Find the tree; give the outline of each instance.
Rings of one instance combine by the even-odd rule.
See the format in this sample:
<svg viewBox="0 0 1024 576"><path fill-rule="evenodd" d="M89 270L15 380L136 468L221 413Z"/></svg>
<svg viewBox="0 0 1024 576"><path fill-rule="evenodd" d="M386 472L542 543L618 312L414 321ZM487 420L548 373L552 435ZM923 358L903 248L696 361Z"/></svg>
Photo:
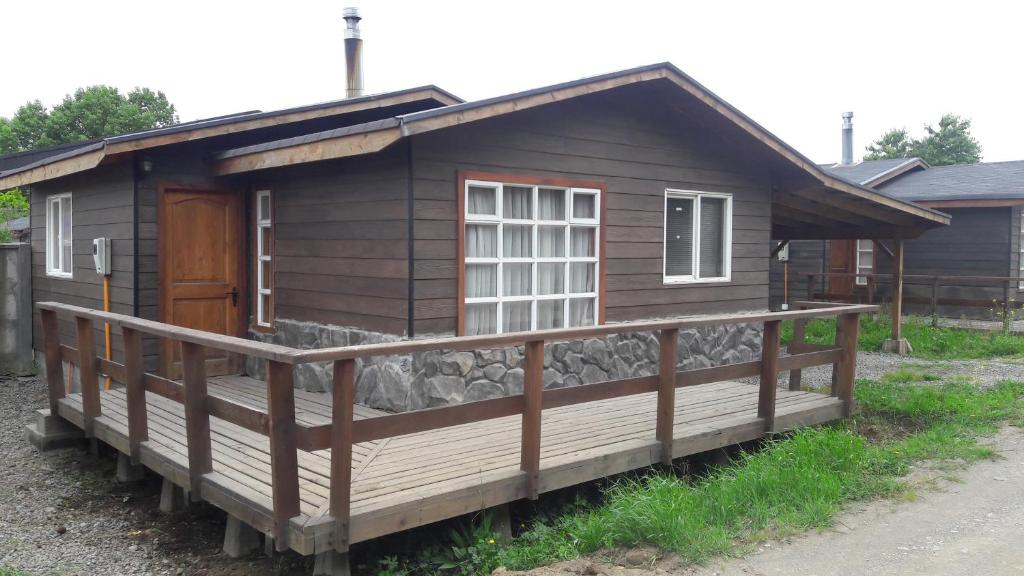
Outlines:
<svg viewBox="0 0 1024 576"><path fill-rule="evenodd" d="M906 129L892 129L868 146L864 159L871 160L917 157L921 158L933 166L976 163L982 159L982 145L970 134L971 120L951 114L944 114L940 120L937 129L931 125L924 125L925 136L919 139L910 137Z"/></svg>
<svg viewBox="0 0 1024 576"><path fill-rule="evenodd" d="M168 126L179 122L175 109L162 92L155 92L147 88L136 88L126 95L121 94L117 88L99 85L79 89L72 95L67 95L62 102L49 111L37 100L26 103L9 119L0 118L0 154L16 152Z"/></svg>
<svg viewBox="0 0 1024 576"><path fill-rule="evenodd" d="M15 189L0 193L0 243L12 242L12 235L7 226L9 221L29 215L29 203L20 189L14 188Z"/></svg>

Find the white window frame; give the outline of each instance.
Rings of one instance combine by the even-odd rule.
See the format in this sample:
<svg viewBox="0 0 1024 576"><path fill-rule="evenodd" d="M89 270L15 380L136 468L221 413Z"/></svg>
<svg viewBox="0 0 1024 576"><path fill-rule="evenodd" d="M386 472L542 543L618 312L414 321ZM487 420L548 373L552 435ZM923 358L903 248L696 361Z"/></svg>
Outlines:
<svg viewBox="0 0 1024 576"><path fill-rule="evenodd" d="M464 305L487 303L496 303L496 334L503 333L503 305L507 302L531 302L530 330L538 330L538 301L563 299L563 325L554 328L568 327L570 323L571 305L572 300L590 299L594 300L593 325L598 325L600 321L600 292L601 272L600 268L601 232L601 190L593 188L480 180L466 179L463 187L464 224L460 234L466 235L466 226L474 224L493 225L497 226L496 241L496 257L469 257L463 254L463 266L474 264L496 264L496 297L464 297ZM531 226L531 258L503 257L503 229L506 225ZM524 296L504 296L503 265L519 263L531 265L531 294ZM505 186L532 189L531 208L531 219L506 219L503 215L504 204L503 197ZM563 257L538 257L538 227L546 225L565 226ZM564 190L566 220L540 220L537 216L539 208L539 189L553 189ZM544 263L560 263L564 264L563 293L538 295L538 265ZM495 190L495 215L470 214L469 187L491 188ZM571 255L572 228L589 228L594 230L594 255L590 257L575 257ZM590 292L572 292L572 263L591 263L594 267L594 290ZM574 213L574 195L589 195L594 197L594 218L575 218Z"/></svg>
<svg viewBox="0 0 1024 576"><path fill-rule="evenodd" d="M52 195L46 197L46 248L45 252L46 260L46 276L61 278L73 278L74 259L73 246L73 204L71 191ZM68 228L71 232L67 238L64 237L64 214L61 206L64 199L68 201ZM66 245L71 247L71 269L67 270L64 269L63 249ZM53 230L53 212L56 208L58 215L58 230ZM55 239L61 248L56 253L52 252Z"/></svg>
<svg viewBox="0 0 1024 576"><path fill-rule="evenodd" d="M860 276L862 268L868 268L862 265L861 260L863 253L872 252L872 264L870 268L866 273L873 273L874 267L874 242L871 240L871 248L868 250L861 249L860 243L864 239L859 239L855 241L855 272L858 276L855 276L855 284L859 286L867 286L868 282L868 277Z"/></svg>
<svg viewBox="0 0 1024 576"><path fill-rule="evenodd" d="M273 242L273 235L272 222L274 211L271 190L260 190L256 192L254 215L256 240L256 289L257 298L255 319L257 326L268 328L272 326L273 318L268 316L269 311L264 308L264 295L272 299L273 286L272 282L273 278L267 284L270 288L264 288L264 262L268 263L266 267L272 269L273 265L272 261L273 255L272 246L265 252L263 229L270 229L271 242ZM262 214L262 198L267 198L270 214Z"/></svg>
<svg viewBox="0 0 1024 576"><path fill-rule="evenodd" d="M733 200L733 195L729 193L723 193L691 190L673 189L665 189L663 205L662 254L664 284L687 284L731 282L731 274L733 214L732 204ZM692 222L692 249L693 253L692 262L692 273L688 275L670 275L667 270L667 243L665 236L667 229L668 205L669 199L689 199L693 201ZM702 198L716 198L725 200L723 267L724 275L716 277L700 277L700 207Z"/></svg>

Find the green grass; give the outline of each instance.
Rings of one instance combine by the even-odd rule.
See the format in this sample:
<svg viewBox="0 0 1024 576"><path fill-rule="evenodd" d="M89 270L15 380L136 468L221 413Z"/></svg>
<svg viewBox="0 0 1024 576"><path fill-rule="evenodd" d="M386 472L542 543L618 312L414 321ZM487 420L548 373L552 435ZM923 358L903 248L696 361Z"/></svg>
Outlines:
<svg viewBox="0 0 1024 576"><path fill-rule="evenodd" d="M903 334L913 347L913 356L931 359L971 359L995 357L1024 357L1024 335L1010 334L995 331L990 332L943 327L934 327L925 319L911 317L904 320ZM891 323L888 317L879 317L863 314L860 319L859 349L865 351L878 351L891 334ZM815 319L807 323L806 338L808 342L823 344L833 344L835 320L827 319ZM785 344L791 341L793 333L792 322L783 322L782 339Z"/></svg>
<svg viewBox="0 0 1024 576"><path fill-rule="evenodd" d="M0 566L0 576L29 576L27 572L24 572L16 569L3 566Z"/></svg>
<svg viewBox="0 0 1024 576"><path fill-rule="evenodd" d="M927 460L939 463L962 463L995 456L991 449L979 444L978 439L997 430L1004 421L1024 427L1024 382L1005 381L985 390L961 378L935 385L936 376L910 363L876 381L858 381L855 393L859 408L856 416L833 426L803 429L767 443L762 450L743 453L737 460L700 478L681 477L672 471L652 471L627 477L609 488L600 504L580 503L561 516L532 525L510 543L502 545L490 536L488 524L469 525L448 544L436 546L406 560L392 557L382 560L375 573L393 576L428 574L474 576L488 574L498 566L522 570L619 546L652 545L694 563L719 555L738 553L759 541L831 525L838 512L851 501L883 497L914 496L904 477L915 463Z"/></svg>

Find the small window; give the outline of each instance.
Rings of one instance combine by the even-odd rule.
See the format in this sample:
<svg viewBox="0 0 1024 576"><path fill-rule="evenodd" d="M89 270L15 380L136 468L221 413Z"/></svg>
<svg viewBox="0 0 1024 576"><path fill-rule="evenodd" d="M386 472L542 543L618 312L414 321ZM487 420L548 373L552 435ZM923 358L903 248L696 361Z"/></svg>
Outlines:
<svg viewBox="0 0 1024 576"><path fill-rule="evenodd" d="M464 333L468 335L502 333L542 329L596 325L598 320L600 225L600 191L595 189L533 185L523 183L468 181L465 188L464 267Z"/></svg>
<svg viewBox="0 0 1024 576"><path fill-rule="evenodd" d="M871 274L874 270L874 242L871 240L858 240L856 250L856 269L857 274ZM864 286L868 285L868 280L866 276L857 276L855 280L857 285Z"/></svg>
<svg viewBox="0 0 1024 576"><path fill-rule="evenodd" d="M69 278L73 277L72 209L72 198L70 193L48 196L46 207L46 266L47 274L51 276Z"/></svg>
<svg viewBox="0 0 1024 576"><path fill-rule="evenodd" d="M731 205L732 197L728 194L711 193L675 190L666 190L664 229L664 266L663 271L665 283L709 282L729 281L731 276L731 230L732 226Z"/></svg>
<svg viewBox="0 0 1024 576"><path fill-rule="evenodd" d="M271 327L273 318L273 243L272 204L270 191L263 190L256 193L255 227L256 241L256 257L255 261L256 271L256 324L261 327Z"/></svg>

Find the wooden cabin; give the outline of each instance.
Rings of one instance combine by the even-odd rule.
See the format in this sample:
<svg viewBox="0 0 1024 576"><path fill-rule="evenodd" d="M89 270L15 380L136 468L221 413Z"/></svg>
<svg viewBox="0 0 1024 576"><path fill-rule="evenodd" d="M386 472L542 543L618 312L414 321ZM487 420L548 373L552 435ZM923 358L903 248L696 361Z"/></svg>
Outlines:
<svg viewBox="0 0 1024 576"><path fill-rule="evenodd" d="M1019 302L1024 285L1020 239L1024 224L1020 208L1024 201L1024 161L985 163L932 167L918 158L868 161L848 165L838 164L825 167L831 173L873 188L886 195L936 209L952 216L951 224L904 243L904 309L911 314L930 314L934 308L938 316L992 319L1002 313L1004 301ZM813 297L846 302L883 302L891 297L892 239L845 239L789 242L789 291L791 299L808 299L808 272L827 274L814 277ZM783 301L783 263L772 259L772 306L777 309Z"/></svg>
<svg viewBox="0 0 1024 576"><path fill-rule="evenodd" d="M831 175L670 64L657 64L470 103L432 87L270 113L255 112L82 144L0 171L0 189L27 185L32 197L34 344L44 364L50 402L28 434L42 448L83 433L116 447L124 470L142 464L164 477L168 506L182 489L229 512L225 550L245 553L254 539L240 537L251 527L267 535L267 547L317 555L316 574L346 574L349 544L629 470L847 415L852 411L859 314L874 311L872 306L819 307L783 313L769 313L769 241L910 237L949 223L946 215ZM797 340L780 356L781 321L838 317L835 345L818 346ZM110 310L102 313L104 278L90 256L95 238L111 238ZM833 363L831 395L800 389L799 369ZM792 371L788 390L776 386L779 371ZM104 325L112 327L112 353L106 354ZM759 376L760 387L735 381Z"/></svg>

